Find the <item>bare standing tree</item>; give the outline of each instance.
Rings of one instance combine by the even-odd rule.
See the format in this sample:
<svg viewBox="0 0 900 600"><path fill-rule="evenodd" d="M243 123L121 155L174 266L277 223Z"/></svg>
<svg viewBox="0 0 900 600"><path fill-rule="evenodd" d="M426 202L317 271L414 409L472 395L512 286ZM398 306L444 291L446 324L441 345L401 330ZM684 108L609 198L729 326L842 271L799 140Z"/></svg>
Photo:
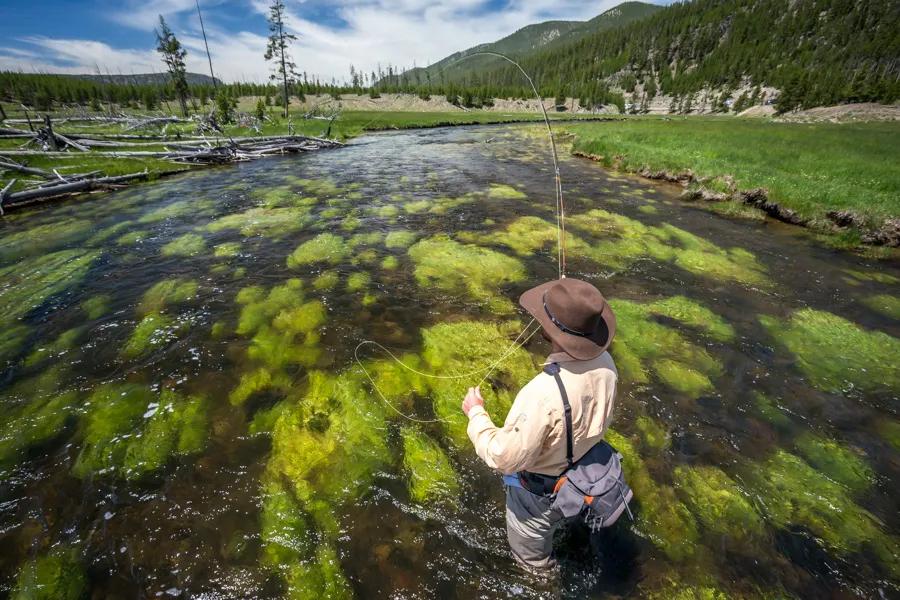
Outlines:
<svg viewBox="0 0 900 600"><path fill-rule="evenodd" d="M187 117L187 100L189 89L186 79L186 73L185 58L187 53L166 23L162 15L159 15L160 28L155 31L158 43L157 51L162 57L168 71L181 106L183 116Z"/></svg>
<svg viewBox="0 0 900 600"><path fill-rule="evenodd" d="M289 85L293 83L297 77L296 70L296 64L289 59L287 53L291 42L298 38L294 35L286 32L284 22L285 6L283 0L273 0L271 5L268 19L270 34L265 55L265 60L276 60L275 72L269 77L273 80L281 79L283 83L284 117L288 118L289 92Z"/></svg>

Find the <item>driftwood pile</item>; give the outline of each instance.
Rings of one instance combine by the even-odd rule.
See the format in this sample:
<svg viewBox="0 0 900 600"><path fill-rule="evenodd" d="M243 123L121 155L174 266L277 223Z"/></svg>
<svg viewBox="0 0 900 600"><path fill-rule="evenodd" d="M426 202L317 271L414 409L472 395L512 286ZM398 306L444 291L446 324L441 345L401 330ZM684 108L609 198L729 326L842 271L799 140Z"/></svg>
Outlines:
<svg viewBox="0 0 900 600"><path fill-rule="evenodd" d="M103 189L113 189L135 180L146 179L152 175L147 171L115 176L106 176L100 171L61 174L57 169L49 170L23 164L18 157L43 157L65 159L77 158L86 155L113 159L150 158L190 164L216 165L257 159L268 156L338 147L344 144L328 139L296 135L235 138L196 136L176 138L130 134L91 134L91 138L78 135L63 135L56 131L50 118L45 116L42 127L36 127L32 120L8 120L0 130L0 138L25 140L17 149L0 150L0 173L10 172L29 177L29 184L15 192L10 192L18 179L13 179L0 189L0 215L7 209L65 195ZM137 119L126 117L94 117L109 122L118 122L125 125L125 131L183 121L176 117L157 117ZM20 121L27 121L30 131L9 126ZM82 121L85 117L78 117L71 120Z"/></svg>

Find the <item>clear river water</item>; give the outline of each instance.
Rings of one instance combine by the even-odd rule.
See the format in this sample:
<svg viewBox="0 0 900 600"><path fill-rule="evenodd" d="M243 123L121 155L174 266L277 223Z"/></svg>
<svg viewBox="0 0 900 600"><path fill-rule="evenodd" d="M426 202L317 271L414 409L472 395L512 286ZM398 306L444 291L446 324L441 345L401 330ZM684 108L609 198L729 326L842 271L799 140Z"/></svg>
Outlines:
<svg viewBox="0 0 900 600"><path fill-rule="evenodd" d="M634 516L592 538L576 523L557 540L562 570L548 582L517 570L505 542L502 482L473 455L459 407L465 389L483 375L437 380L407 371L369 345L361 356L384 398L379 398L352 356L361 339L376 340L421 372L452 375L484 368L504 352L528 321L515 302L521 291L557 275L554 195L546 139L537 125L400 131L359 138L345 148L213 169L4 217L0 231L0 595L15 598L586 598L886 598L900 595L900 454L900 266L829 249L801 230L769 222L735 221L678 200L679 188L606 171L588 160L563 156L561 171L568 211L569 276L592 281L610 299L620 325L612 350L621 378L609 439L624 456L626 475L635 492ZM507 357L484 383L488 409L500 423L518 388L539 370L547 344L537 336Z"/></svg>

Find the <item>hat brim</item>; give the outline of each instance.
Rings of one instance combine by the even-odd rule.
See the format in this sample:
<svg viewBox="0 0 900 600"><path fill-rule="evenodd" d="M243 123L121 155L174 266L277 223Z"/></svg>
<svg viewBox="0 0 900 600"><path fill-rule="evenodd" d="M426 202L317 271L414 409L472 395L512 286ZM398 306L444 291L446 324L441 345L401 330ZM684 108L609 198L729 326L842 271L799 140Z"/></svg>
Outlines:
<svg viewBox="0 0 900 600"><path fill-rule="evenodd" d="M567 333L559 329L551 320L544 307L544 295L549 289L558 284L560 280L553 280L525 291L519 298L519 304L535 318L541 325L549 338L553 341L568 354L577 360L589 360L601 355L608 349L614 337L616 328L616 319L608 302L603 298L604 307L601 313L601 325L595 333L589 336L580 336Z"/></svg>

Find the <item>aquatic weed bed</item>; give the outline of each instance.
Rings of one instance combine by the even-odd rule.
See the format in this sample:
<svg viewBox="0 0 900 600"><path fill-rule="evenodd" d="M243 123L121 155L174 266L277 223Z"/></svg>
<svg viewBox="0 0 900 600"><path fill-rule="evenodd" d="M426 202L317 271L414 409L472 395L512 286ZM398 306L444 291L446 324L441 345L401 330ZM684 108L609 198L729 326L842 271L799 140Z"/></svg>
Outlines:
<svg viewBox="0 0 900 600"><path fill-rule="evenodd" d="M591 544L579 526L568 530L559 547L564 566L558 582L538 582L516 570L506 548L500 480L473 456L459 409L462 391L473 381L422 378L374 351L362 357L379 388L400 411L438 423L409 423L379 399L351 357L360 339L378 340L419 371L455 375L492 363L527 322L514 303L520 291L556 275L552 178L537 126L424 131L372 136L326 156L277 159L184 176L5 220L0 245L0 358L4 365L0 402L0 586L13 597L151 596L280 598L420 596L485 597L754 597L891 596L898 587L896 488L900 269L830 252L777 226L737 224L677 202L673 188L647 184L578 160L564 160L562 172L569 205L570 275L593 281L612 299L620 327L612 352L620 371L619 395L609 440L621 451L636 498L634 523L624 520ZM489 409L499 423L521 384L534 375L546 349L534 340L501 364L484 385Z"/></svg>

